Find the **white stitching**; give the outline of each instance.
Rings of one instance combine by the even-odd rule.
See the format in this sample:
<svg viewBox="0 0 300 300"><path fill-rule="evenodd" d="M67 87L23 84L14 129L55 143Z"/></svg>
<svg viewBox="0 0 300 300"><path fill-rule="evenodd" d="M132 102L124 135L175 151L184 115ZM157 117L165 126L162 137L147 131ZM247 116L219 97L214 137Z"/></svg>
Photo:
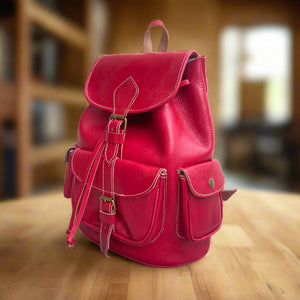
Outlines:
<svg viewBox="0 0 300 300"><path fill-rule="evenodd" d="M110 160L108 160L107 155L107 151L110 143L108 142L106 143L105 152L105 159L109 166L110 162L111 163L115 156L116 156L119 144L115 144L113 147L114 147L114 152ZM119 130L120 125L121 127L121 122L119 122L116 127L116 131ZM111 122L114 120L111 120L109 121L108 132L110 129Z"/></svg>
<svg viewBox="0 0 300 300"><path fill-rule="evenodd" d="M177 80L175 85L173 89L170 93L165 99L160 102L148 107L147 106L147 110L151 110L152 108L160 106L162 103L167 101L172 95L175 91L178 84L178 82L180 78L180 73L181 75L183 65L186 60L186 58L188 55L192 55L194 53L198 54L196 51L192 50L188 51L187 52L183 59L177 76ZM96 106L106 110L111 111L111 109L113 108L102 105L101 105L95 102L90 98L88 90L88 85L93 71L96 66L101 59L106 56L100 56L102 57L98 58L90 72L89 76L88 77L85 90L86 90L86 96L88 100L90 103L95 105ZM133 110L130 112L134 112L136 113L145 111L144 109L140 109L138 110Z"/></svg>
<svg viewBox="0 0 300 300"><path fill-rule="evenodd" d="M100 231L100 235L99 244L101 252L103 252L102 245L102 231L103 223L102 221L99 229ZM102 210L102 201L100 201L100 210Z"/></svg>
<svg viewBox="0 0 300 300"><path fill-rule="evenodd" d="M152 191L155 186L158 179L163 169L162 169L157 172L156 176L150 186L144 191L140 193L134 194L129 194L127 195L123 194L115 193L116 196L121 197L136 197L143 196L147 194ZM101 192L106 193L110 193L110 192L92 185L92 189L93 188ZM82 181L82 179L76 174L73 175L78 179L76 180Z"/></svg>
<svg viewBox="0 0 300 300"><path fill-rule="evenodd" d="M177 176L177 208L176 225L176 234L180 239L184 239L184 237L183 236L179 234L179 210L180 194L180 190L181 192L180 185L180 176Z"/></svg>
<svg viewBox="0 0 300 300"><path fill-rule="evenodd" d="M106 256L106 257L110 258L107 254L108 248L109 250L110 242L110 238L112 230L112 225L109 225L109 227L107 235L106 245L105 252L104 252Z"/></svg>
<svg viewBox="0 0 300 300"><path fill-rule="evenodd" d="M111 216L115 215L115 213L108 213L104 211L100 210L99 212L106 215Z"/></svg>
<svg viewBox="0 0 300 300"><path fill-rule="evenodd" d="M112 225L109 225L108 232L107 231L106 241L104 254L107 256L107 252L109 247L110 241L110 237L112 229ZM111 213L112 207L112 206L109 202L109 213Z"/></svg>
<svg viewBox="0 0 300 300"><path fill-rule="evenodd" d="M134 197L144 195L150 192L154 187L162 171L166 169L160 168L162 169L159 169L153 181L150 185L145 191L135 194L126 195L124 194L115 193L116 196L123 197ZM75 151L74 154L72 158L71 168L72 168L73 175L81 182L82 180L76 172L73 165L73 160L75 156ZM92 189L93 188L100 191L104 193L109 193L109 192L101 188L92 185Z"/></svg>
<svg viewBox="0 0 300 300"><path fill-rule="evenodd" d="M130 102L124 112L124 115L127 115L128 112L138 95L139 93L139 89L137 85L132 76L130 76L124 80L114 91L113 96L113 113L115 113L116 107L115 95L118 89L129 80L132 82L136 90L136 91Z"/></svg>
<svg viewBox="0 0 300 300"><path fill-rule="evenodd" d="M158 234L154 239L149 242L149 244L153 243L159 238L162 233L164 229L165 219L166 212L165 207L166 198L167 182L167 175L168 174L164 175L164 192L163 209L163 213L162 226L159 233Z"/></svg>
<svg viewBox="0 0 300 300"><path fill-rule="evenodd" d="M222 191L224 189L224 185L222 185L219 189L214 191L214 192L206 194L201 194L196 191L193 185L190 177L186 169L181 169L187 177L188 181L188 185L190 186L192 193L196 196L202 197L206 197L211 196L217 193L218 192Z"/></svg>
<svg viewBox="0 0 300 300"><path fill-rule="evenodd" d="M99 62L101 60L106 56L104 55L105 56L100 56L96 61L89 72L89 73L86 83L85 88L85 92L87 99L91 101L92 103L97 104L95 103L90 99L88 87L90 80L91 77L94 70L96 66Z"/></svg>
<svg viewBox="0 0 300 300"><path fill-rule="evenodd" d="M80 202L81 204L81 198L85 191L86 185L89 178L90 172L94 164L95 159L99 152L102 147L103 143L103 140L94 155L93 159L91 163L88 171L88 175L85 180L84 185L82 189L76 205L76 209L74 213L74 219L73 224L74 224L77 218L77 213L79 205ZM77 149L73 152L72 159L72 163L73 161L73 156L75 153ZM99 163L98 161L97 168L98 168ZM94 177L95 177L96 173L95 171ZM94 178L92 179L94 180ZM92 187L92 184L91 185ZM87 206L87 203L86 204Z"/></svg>
<svg viewBox="0 0 300 300"><path fill-rule="evenodd" d="M105 154L105 158L108 164L109 165L117 155L118 151L120 145L119 144L115 144L114 147L114 152L110 160L108 161L107 155L107 151L109 144L110 143L107 143L106 148ZM119 122L118 124L117 122L116 131L118 133L120 133L120 127L122 123L123 122Z"/></svg>
<svg viewBox="0 0 300 300"><path fill-rule="evenodd" d="M136 92L134 96L129 104L126 109L124 115L127 115L128 112L135 101L139 93L139 89L135 81L131 75L130 77L129 77L136 89Z"/></svg>

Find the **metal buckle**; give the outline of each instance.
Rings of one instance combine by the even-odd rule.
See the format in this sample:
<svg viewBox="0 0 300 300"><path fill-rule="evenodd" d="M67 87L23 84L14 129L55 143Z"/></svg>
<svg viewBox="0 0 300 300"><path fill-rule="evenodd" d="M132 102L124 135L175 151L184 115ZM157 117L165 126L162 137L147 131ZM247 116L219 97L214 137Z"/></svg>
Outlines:
<svg viewBox="0 0 300 300"><path fill-rule="evenodd" d="M126 116L122 115L111 114L109 120L113 120L111 119L118 120L123 120L124 122L124 127L123 131L125 132L127 127L127 120Z"/></svg>
<svg viewBox="0 0 300 300"><path fill-rule="evenodd" d="M112 207L115 213L116 210L116 207L115 200L112 198L102 195L100 195L100 201L103 200L105 202L110 202L112 203Z"/></svg>

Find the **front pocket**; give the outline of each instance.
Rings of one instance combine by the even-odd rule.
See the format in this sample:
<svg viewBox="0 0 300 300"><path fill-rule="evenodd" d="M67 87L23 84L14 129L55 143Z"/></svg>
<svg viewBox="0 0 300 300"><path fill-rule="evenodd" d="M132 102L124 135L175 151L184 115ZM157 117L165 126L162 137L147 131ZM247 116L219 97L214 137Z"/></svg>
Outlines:
<svg viewBox="0 0 300 300"><path fill-rule="evenodd" d="M178 236L196 242L207 238L217 231L220 227L222 222L222 198L221 194L224 184L224 180L222 171L220 165L217 160L212 160L214 161L207 162L190 167L178 170L178 194L177 217L177 232Z"/></svg>
<svg viewBox="0 0 300 300"><path fill-rule="evenodd" d="M115 165L114 171L116 215L114 230L112 237L129 245L140 246L150 243L157 239L163 229L164 217L166 173L165 169L147 165L123 159L117 159ZM102 170L100 164L93 183L88 202L83 218L83 223L91 227L95 230L99 230L100 223L99 216L100 203L99 201L100 197L103 193L102 184ZM76 149L72 157L72 162L71 167L75 181L73 188L72 199L74 210L77 206L76 200L78 195L79 187L85 171L85 167L88 163L90 158L91 152L80 149Z"/></svg>

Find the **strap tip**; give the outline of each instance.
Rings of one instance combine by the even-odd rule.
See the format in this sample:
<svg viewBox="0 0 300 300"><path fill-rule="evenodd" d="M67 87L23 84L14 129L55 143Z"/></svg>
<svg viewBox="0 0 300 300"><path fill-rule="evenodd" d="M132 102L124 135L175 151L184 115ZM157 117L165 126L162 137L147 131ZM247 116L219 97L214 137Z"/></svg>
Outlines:
<svg viewBox="0 0 300 300"><path fill-rule="evenodd" d="M72 238L67 238L67 244L68 248L70 248L74 247L75 243L74 239Z"/></svg>

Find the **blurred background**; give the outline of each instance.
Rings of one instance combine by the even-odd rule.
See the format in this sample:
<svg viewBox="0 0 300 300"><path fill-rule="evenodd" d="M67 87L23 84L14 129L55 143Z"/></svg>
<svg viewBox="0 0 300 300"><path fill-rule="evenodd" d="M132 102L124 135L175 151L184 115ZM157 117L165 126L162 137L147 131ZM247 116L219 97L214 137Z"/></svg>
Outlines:
<svg viewBox="0 0 300 300"><path fill-rule="evenodd" d="M170 33L169 51L195 49L201 54L207 56L207 72L209 84L209 95L216 131L216 148L215 155L223 164L228 186L258 189L270 189L300 192L300 0L184 0L63 0L0 0L0 199L20 197L62 187L64 172L63 156L65 151L76 139L77 125L81 114L87 104L83 94L83 87L90 65L100 55L106 53L119 53L142 52L143 33L152 19L162 19ZM152 35L155 46L159 42L160 28L153 28Z"/></svg>

